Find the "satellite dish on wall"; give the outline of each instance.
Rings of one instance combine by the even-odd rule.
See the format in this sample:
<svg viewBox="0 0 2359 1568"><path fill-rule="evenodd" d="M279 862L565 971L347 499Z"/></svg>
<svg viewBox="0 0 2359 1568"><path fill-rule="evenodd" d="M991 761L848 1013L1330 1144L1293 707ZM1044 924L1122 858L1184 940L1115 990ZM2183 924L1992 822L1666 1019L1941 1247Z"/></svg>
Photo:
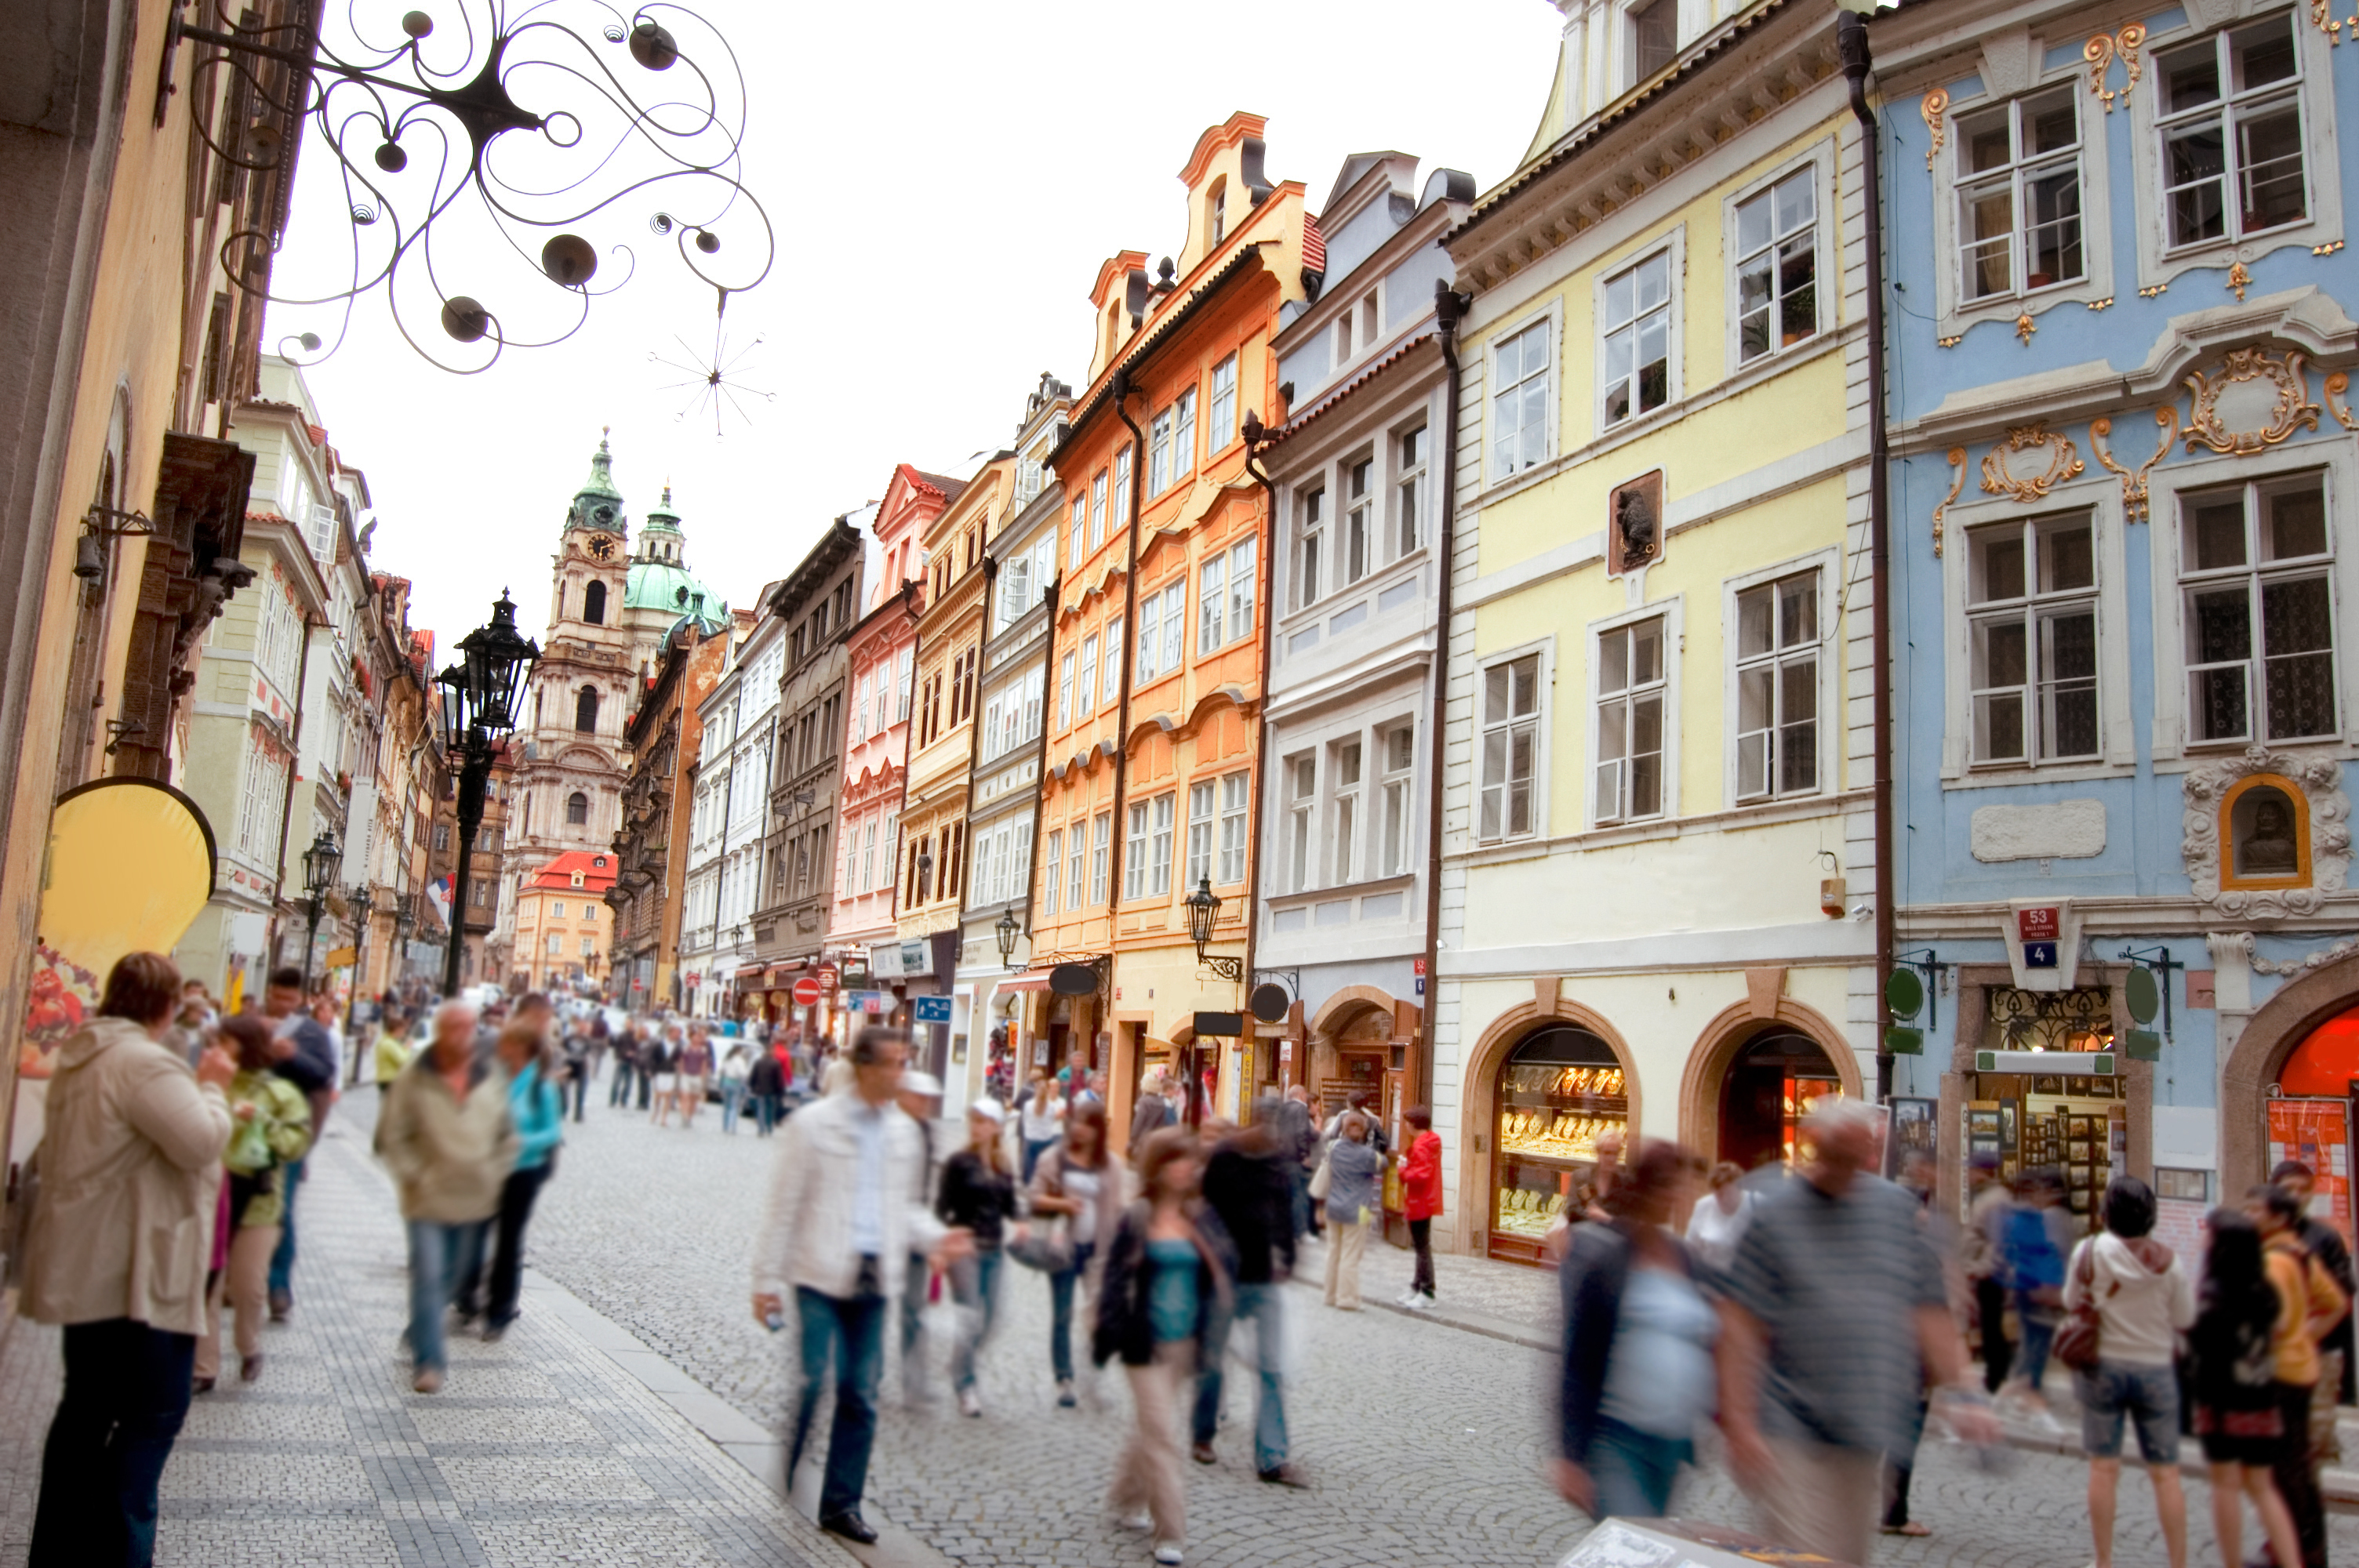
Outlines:
<svg viewBox="0 0 2359 1568"><path fill-rule="evenodd" d="M1281 1022L1289 1011L1292 1000L1284 987L1274 982L1266 982L1256 988L1249 998L1249 1008L1256 1019L1266 1024Z"/></svg>

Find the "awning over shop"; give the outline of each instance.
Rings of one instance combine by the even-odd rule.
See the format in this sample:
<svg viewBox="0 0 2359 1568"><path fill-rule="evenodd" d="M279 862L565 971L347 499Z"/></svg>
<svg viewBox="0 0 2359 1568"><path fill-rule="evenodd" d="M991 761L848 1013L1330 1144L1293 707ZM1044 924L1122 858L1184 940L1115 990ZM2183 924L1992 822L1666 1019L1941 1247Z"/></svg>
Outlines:
<svg viewBox="0 0 2359 1568"><path fill-rule="evenodd" d="M996 981L993 989L1001 992L1043 991L1049 989L1050 971L1043 969L1030 971Z"/></svg>

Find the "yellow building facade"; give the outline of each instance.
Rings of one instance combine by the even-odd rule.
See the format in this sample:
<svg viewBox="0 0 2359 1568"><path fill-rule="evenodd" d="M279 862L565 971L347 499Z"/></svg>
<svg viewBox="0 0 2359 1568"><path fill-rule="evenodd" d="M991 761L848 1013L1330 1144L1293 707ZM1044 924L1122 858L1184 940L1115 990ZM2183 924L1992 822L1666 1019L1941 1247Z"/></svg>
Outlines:
<svg viewBox="0 0 2359 1568"><path fill-rule="evenodd" d="M1752 1165L1788 1152L1794 1112L1821 1091L1859 1092L1872 1043L1873 935L1843 894L1870 882L1864 436L1854 432L1866 367L1862 305L1844 287L1863 264L1858 134L1836 63L1833 15L1761 5L1730 8L1664 53L1609 7L1573 11L1563 72L1532 157L1447 238L1469 308L1460 352L1436 1063L1430 1092L1445 1145L1446 1242L1496 1257L1536 1262L1547 1222L1591 1185L1605 1133L1678 1139L1703 1156Z"/></svg>

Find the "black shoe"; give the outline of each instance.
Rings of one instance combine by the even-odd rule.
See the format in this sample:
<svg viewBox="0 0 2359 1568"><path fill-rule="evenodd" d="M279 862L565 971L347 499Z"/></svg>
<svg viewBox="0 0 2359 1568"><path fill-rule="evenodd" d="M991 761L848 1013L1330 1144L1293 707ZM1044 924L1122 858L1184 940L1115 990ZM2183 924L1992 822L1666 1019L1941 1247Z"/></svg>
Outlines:
<svg viewBox="0 0 2359 1568"><path fill-rule="evenodd" d="M856 1511L844 1511L824 1517L819 1522L822 1530L863 1545L874 1545L878 1540L877 1532L866 1523Z"/></svg>
<svg viewBox="0 0 2359 1568"><path fill-rule="evenodd" d="M1276 1466L1259 1471L1258 1479L1265 1483L1295 1488L1306 1488L1310 1483L1298 1467L1287 1462Z"/></svg>
<svg viewBox="0 0 2359 1568"><path fill-rule="evenodd" d="M268 1293L268 1318L272 1323L283 1323L287 1320L293 1304L290 1291L274 1290Z"/></svg>

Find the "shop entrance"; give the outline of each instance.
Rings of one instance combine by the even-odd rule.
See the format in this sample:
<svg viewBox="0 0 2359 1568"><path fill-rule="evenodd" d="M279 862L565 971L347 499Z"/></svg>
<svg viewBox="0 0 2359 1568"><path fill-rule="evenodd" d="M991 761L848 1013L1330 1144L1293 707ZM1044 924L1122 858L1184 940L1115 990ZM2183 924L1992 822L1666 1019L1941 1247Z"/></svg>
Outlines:
<svg viewBox="0 0 2359 1568"><path fill-rule="evenodd" d="M1582 1208L1594 1197L1598 1140L1608 1133L1625 1133L1629 1104L1624 1072L1609 1043L1592 1032L1567 1024L1550 1022L1526 1037L1502 1063L1495 1086L1492 1166L1493 1206L1486 1251L1494 1258L1536 1265L1545 1264L1541 1242L1552 1220L1569 1208Z"/></svg>
<svg viewBox="0 0 2359 1568"><path fill-rule="evenodd" d="M2351 1184L2354 1104L2359 1101L2359 1006L2354 1006L2318 1025L2293 1050L2279 1071L2277 1096L2266 1101L2267 1164L2272 1168L2282 1160L2298 1160L2310 1166L2317 1177L2310 1213L2338 1227L2348 1240L2354 1229Z"/></svg>
<svg viewBox="0 0 2359 1568"><path fill-rule="evenodd" d="M1789 1030L1770 1030L1741 1049L1723 1077L1719 1111L1719 1159L1735 1163L1745 1172L1775 1162L1791 1163L1796 1159L1796 1131L1800 1120L1819 1097L1842 1092L1841 1078L1823 1049L1810 1036Z"/></svg>

